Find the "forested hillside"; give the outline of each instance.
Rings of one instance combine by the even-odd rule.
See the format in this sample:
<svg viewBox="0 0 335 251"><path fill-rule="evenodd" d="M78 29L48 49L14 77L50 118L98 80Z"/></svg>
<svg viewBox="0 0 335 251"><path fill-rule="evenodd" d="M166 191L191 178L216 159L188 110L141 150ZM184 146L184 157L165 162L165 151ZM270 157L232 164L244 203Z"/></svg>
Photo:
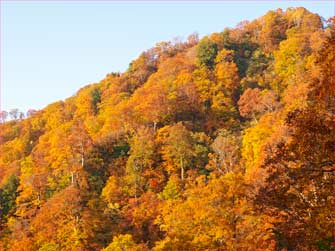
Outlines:
<svg viewBox="0 0 335 251"><path fill-rule="evenodd" d="M0 250L235 250L334 250L334 118L334 19L325 20L303 8L291 8L284 11L278 9L250 22L244 20L234 28L228 28L200 39L196 34L190 35L186 41L162 42L141 54L124 73L110 73L100 82L83 87L72 97L52 104L24 119L17 116L0 124Z"/></svg>

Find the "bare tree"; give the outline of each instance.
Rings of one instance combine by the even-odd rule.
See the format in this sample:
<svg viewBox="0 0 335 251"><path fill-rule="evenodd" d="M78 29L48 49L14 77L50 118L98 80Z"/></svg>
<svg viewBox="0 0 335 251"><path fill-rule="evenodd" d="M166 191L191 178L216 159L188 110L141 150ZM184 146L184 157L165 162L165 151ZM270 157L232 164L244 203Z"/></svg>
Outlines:
<svg viewBox="0 0 335 251"><path fill-rule="evenodd" d="M0 123L4 123L6 120L8 116L8 112L3 110L4 111L0 111Z"/></svg>
<svg viewBox="0 0 335 251"><path fill-rule="evenodd" d="M37 111L34 109L29 109L26 114L26 116L27 118L33 116L35 114L36 114Z"/></svg>
<svg viewBox="0 0 335 251"><path fill-rule="evenodd" d="M15 109L11 109L9 112L10 118L16 120L19 118L19 111L16 107Z"/></svg>

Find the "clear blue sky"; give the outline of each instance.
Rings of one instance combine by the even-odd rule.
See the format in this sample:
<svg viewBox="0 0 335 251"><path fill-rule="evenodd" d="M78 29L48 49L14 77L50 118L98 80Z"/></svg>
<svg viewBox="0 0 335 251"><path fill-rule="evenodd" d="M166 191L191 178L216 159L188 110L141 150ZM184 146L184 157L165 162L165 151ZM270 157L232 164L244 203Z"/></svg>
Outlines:
<svg viewBox="0 0 335 251"><path fill-rule="evenodd" d="M52 102L63 99L72 95L82 86L99 81L108 73L116 71L123 71L127 68L130 61L136 58L141 52L154 46L157 42L170 40L178 36L184 38L194 32L198 32L200 36L221 31L226 27L233 27L241 20L252 20L272 9L302 6L326 18L334 15L334 1L248 1L178 2L174 1L156 2L151 1L143 2L87 1L83 2L75 1L70 2L58 1L40 1L32 2L0 0L1 11L1 107L5 110L16 108L25 111L30 108L40 109Z"/></svg>

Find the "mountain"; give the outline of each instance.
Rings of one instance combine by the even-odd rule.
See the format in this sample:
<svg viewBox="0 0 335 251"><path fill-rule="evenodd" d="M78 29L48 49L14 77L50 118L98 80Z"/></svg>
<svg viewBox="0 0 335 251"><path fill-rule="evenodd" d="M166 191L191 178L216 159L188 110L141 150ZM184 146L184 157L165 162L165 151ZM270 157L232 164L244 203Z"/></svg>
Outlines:
<svg viewBox="0 0 335 251"><path fill-rule="evenodd" d="M190 35L186 41L160 43L138 56L124 73L110 73L100 82L83 87L73 97L52 104L25 119L17 117L10 121L3 121L0 126L0 250L330 250L334 249L334 199L333 195L334 137L333 119L334 103L334 18L327 21L303 8L270 11L252 22L244 21L235 26L199 39L197 34Z"/></svg>

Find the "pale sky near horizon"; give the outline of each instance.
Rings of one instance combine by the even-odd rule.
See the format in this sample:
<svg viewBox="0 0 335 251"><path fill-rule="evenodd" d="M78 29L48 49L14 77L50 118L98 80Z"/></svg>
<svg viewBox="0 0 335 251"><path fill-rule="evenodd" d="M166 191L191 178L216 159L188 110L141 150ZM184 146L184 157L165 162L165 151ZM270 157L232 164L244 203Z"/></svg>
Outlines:
<svg viewBox="0 0 335 251"><path fill-rule="evenodd" d="M225 27L233 27L242 20L252 20L264 14L268 11L283 8L301 6L326 18L334 16L334 1L206 1L184 1L180 2L172 1L147 2L127 1L69 1L11 1L0 0L1 8L1 87L0 108L6 111L16 107L25 112L30 108L41 109L50 103L64 99L76 93L78 89L88 84L97 82L105 77L109 72L124 71L132 60L138 57L140 53L152 47L158 42L171 40L175 37L185 38L193 32L198 32L201 37L210 33L223 31Z"/></svg>

